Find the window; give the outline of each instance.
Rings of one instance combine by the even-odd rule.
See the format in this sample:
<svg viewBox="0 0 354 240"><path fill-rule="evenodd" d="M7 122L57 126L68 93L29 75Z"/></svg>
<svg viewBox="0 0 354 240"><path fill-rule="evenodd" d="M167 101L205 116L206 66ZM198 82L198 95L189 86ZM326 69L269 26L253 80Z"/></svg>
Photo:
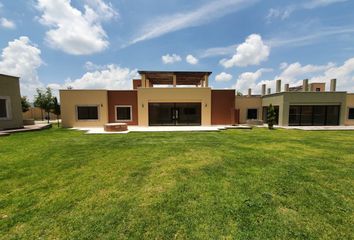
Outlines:
<svg viewBox="0 0 354 240"><path fill-rule="evenodd" d="M0 118L7 118L7 108L6 99L0 99Z"/></svg>
<svg viewBox="0 0 354 240"><path fill-rule="evenodd" d="M126 105L118 105L120 106L116 106L116 120L119 121L132 121L132 106Z"/></svg>
<svg viewBox="0 0 354 240"><path fill-rule="evenodd" d="M349 112L348 119L353 120L354 120L354 108L349 108Z"/></svg>
<svg viewBox="0 0 354 240"><path fill-rule="evenodd" d="M297 106L295 105L291 105L289 111L289 126L318 126L335 125L339 125L340 106L333 105L335 106L318 105L301 105Z"/></svg>
<svg viewBox="0 0 354 240"><path fill-rule="evenodd" d="M258 110L256 109L248 109L247 112L247 119L258 119Z"/></svg>
<svg viewBox="0 0 354 240"><path fill-rule="evenodd" d="M321 88L316 88L316 92L320 92L321 90Z"/></svg>
<svg viewBox="0 0 354 240"><path fill-rule="evenodd" d="M80 120L98 120L98 106L77 106L77 119Z"/></svg>

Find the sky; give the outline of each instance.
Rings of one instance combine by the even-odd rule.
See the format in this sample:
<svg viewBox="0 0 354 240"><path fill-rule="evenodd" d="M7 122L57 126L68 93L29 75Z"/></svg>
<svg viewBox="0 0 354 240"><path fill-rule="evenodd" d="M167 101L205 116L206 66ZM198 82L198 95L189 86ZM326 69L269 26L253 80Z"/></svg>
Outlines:
<svg viewBox="0 0 354 240"><path fill-rule="evenodd" d="M220 89L233 88L246 94L248 88L252 88L254 93L259 93L263 82L274 89L276 79L282 79L283 84L288 83L293 87L306 78L313 82L327 82L336 77L339 90L354 92L354 0L348 0L219 0L69 0L0 0L0 73L20 76L21 94L33 99L36 88L50 87L55 90L71 87L75 89L132 89L131 78L139 78L137 70L172 70L213 71L209 83L213 88Z"/></svg>

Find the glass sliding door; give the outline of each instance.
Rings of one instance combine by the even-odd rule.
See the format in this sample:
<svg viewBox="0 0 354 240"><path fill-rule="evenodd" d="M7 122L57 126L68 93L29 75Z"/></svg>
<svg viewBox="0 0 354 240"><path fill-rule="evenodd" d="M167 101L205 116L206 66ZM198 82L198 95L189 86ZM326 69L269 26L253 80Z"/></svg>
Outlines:
<svg viewBox="0 0 354 240"><path fill-rule="evenodd" d="M326 119L326 125L339 125L339 114L340 110L339 106L327 106Z"/></svg>
<svg viewBox="0 0 354 240"><path fill-rule="evenodd" d="M335 125L339 125L340 106L311 105L291 105L289 109L289 126L316 126Z"/></svg>
<svg viewBox="0 0 354 240"><path fill-rule="evenodd" d="M178 126L194 125L196 126L201 125L201 103L149 103L149 126L175 126L180 125Z"/></svg>

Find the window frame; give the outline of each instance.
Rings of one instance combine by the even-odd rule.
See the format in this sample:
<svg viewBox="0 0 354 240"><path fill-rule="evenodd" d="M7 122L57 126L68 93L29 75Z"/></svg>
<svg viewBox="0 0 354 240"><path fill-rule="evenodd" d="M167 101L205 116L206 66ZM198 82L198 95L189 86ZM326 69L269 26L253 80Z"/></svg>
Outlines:
<svg viewBox="0 0 354 240"><path fill-rule="evenodd" d="M0 100L1 99L5 100L6 112L6 117L0 117L0 120L10 120L12 119L11 102L11 98L8 96L0 96Z"/></svg>
<svg viewBox="0 0 354 240"><path fill-rule="evenodd" d="M259 112L258 108L247 108L247 112L246 117L247 120L258 120L259 114ZM257 114L256 118L250 118L248 117L249 113L248 115L249 111L248 113L249 110L256 110L256 116Z"/></svg>
<svg viewBox="0 0 354 240"><path fill-rule="evenodd" d="M350 110L353 110L354 112L354 107L348 107L348 112L347 119L350 120L354 120L354 118L350 118Z"/></svg>
<svg viewBox="0 0 354 240"><path fill-rule="evenodd" d="M75 116L76 114L76 121L85 122L91 122L100 121L100 106L99 104L95 105L96 104L93 104L89 105L76 105L75 107L76 111ZM97 109L97 119L79 119L78 112L78 108L81 107L96 107Z"/></svg>
<svg viewBox="0 0 354 240"><path fill-rule="evenodd" d="M116 105L114 106L115 112L115 122L132 122L133 120L133 114L132 109L133 111L132 105ZM120 120L116 117L118 117L117 111L119 107L126 108L130 108L130 117L129 121L128 119L124 120Z"/></svg>

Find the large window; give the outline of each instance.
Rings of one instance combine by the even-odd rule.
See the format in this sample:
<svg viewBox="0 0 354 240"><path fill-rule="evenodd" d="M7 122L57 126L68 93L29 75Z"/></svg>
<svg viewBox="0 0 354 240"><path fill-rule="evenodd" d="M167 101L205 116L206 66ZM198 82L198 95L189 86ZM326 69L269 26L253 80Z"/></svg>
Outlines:
<svg viewBox="0 0 354 240"><path fill-rule="evenodd" d="M247 112L247 119L258 119L258 110L256 109L248 109Z"/></svg>
<svg viewBox="0 0 354 240"><path fill-rule="evenodd" d="M348 119L353 120L354 120L354 108L349 108Z"/></svg>
<svg viewBox="0 0 354 240"><path fill-rule="evenodd" d="M315 106L309 105L291 105L289 111L289 126L314 126L335 125L339 125L340 106L329 106L319 105Z"/></svg>
<svg viewBox="0 0 354 240"><path fill-rule="evenodd" d="M77 106L77 119L80 120L98 120L98 106Z"/></svg>
<svg viewBox="0 0 354 240"><path fill-rule="evenodd" d="M3 118L7 118L7 108L6 99L0 99L0 119Z"/></svg>
<svg viewBox="0 0 354 240"><path fill-rule="evenodd" d="M123 105L119 105L117 106L116 107L116 120L119 121L132 121L132 106Z"/></svg>

